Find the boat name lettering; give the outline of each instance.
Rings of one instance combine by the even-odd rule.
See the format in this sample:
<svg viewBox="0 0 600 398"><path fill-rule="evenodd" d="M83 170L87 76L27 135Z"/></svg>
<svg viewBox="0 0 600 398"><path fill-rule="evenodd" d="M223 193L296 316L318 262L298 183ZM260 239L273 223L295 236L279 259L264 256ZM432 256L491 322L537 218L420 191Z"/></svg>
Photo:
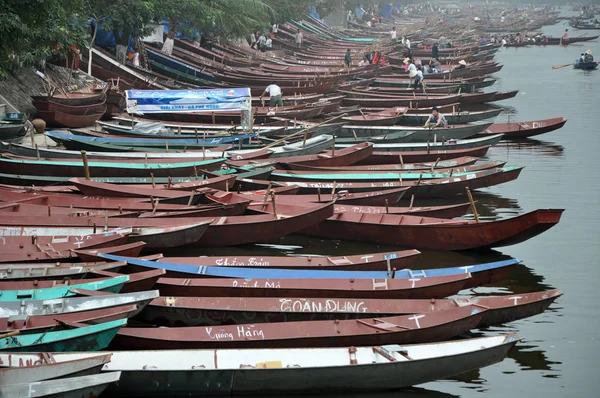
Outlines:
<svg viewBox="0 0 600 398"><path fill-rule="evenodd" d="M534 129L537 128L541 128L546 127L546 122L533 122L532 125Z"/></svg>
<svg viewBox="0 0 600 398"><path fill-rule="evenodd" d="M233 340L233 334L228 332L221 331L213 333L213 329L214 328L210 327L205 328L205 329L209 338L213 340L218 340L218 341L227 339L228 340Z"/></svg>
<svg viewBox="0 0 600 398"><path fill-rule="evenodd" d="M354 301L341 301L328 299L324 301L312 301L309 299L295 299L297 300L283 298L279 300L281 304L280 310L283 312L323 312L327 313L338 312L350 312L355 313L368 312L364 302Z"/></svg>
<svg viewBox="0 0 600 398"><path fill-rule="evenodd" d="M241 326L237 326L237 331L238 337L243 338L259 338L264 340L264 333L262 329L255 329L255 325L239 325Z"/></svg>
<svg viewBox="0 0 600 398"><path fill-rule="evenodd" d="M270 263L262 258L249 258L247 262L242 261L238 261L237 258L229 259L231 258L220 258L215 260L216 265L221 266L270 266Z"/></svg>
<svg viewBox="0 0 600 398"><path fill-rule="evenodd" d="M44 361L40 359L35 360L31 359L27 359L19 358L18 362L17 364L13 363L12 358L13 360L12 355L8 354L8 363L4 363L4 362L0 357L0 366L15 367L15 366L20 368L27 367L39 366L44 365Z"/></svg>
<svg viewBox="0 0 600 398"><path fill-rule="evenodd" d="M261 282L260 286L258 280L252 282L251 280L245 281L241 283L237 280L233 280L232 285L233 287L252 288L280 288L281 286L279 281L267 281L269 280L264 281L264 286Z"/></svg>

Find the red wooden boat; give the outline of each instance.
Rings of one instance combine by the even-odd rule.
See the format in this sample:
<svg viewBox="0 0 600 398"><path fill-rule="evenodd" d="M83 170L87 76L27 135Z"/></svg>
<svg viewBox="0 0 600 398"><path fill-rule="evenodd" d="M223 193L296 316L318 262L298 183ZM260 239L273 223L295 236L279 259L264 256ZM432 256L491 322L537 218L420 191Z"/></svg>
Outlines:
<svg viewBox="0 0 600 398"><path fill-rule="evenodd" d="M377 97L373 96L366 98L349 98L347 97L342 100L342 104L346 106L358 105L366 107L379 107L402 106L406 106L410 108L429 107L446 105L454 103L460 99L460 95L445 95L437 97L422 98L404 97L382 95Z"/></svg>
<svg viewBox="0 0 600 398"><path fill-rule="evenodd" d="M421 174L431 174L431 170L421 170L415 171L407 170L403 170L387 172L382 173L376 170L362 170L357 173L353 173L347 170L328 170L324 171L318 170L304 170L300 171L292 170L275 170L271 178L272 181L314 181L311 176L317 176L325 174L330 175L333 180L336 180L336 176L344 176L344 181L372 181L397 180L401 174L406 173L416 175ZM493 161L474 165L446 168L438 168L433 171L434 174L446 174L450 175L454 173L471 173L486 170L504 167L506 162L502 161ZM371 178L365 178L365 176L371 176ZM353 176L354 180L349 178Z"/></svg>
<svg viewBox="0 0 600 398"><path fill-rule="evenodd" d="M331 171L346 171L351 172L374 171L427 171L443 169L452 169L450 168L472 165L476 163L479 158L471 157L460 157L458 158L431 162L415 163L371 165L356 165L332 167L318 167L307 165L302 165L293 163L287 164L287 168L294 170L320 171L324 172Z"/></svg>
<svg viewBox="0 0 600 398"><path fill-rule="evenodd" d="M499 101L512 98L518 94L519 90L511 90L513 91L482 93L484 92L470 93L466 93L461 95L460 102L462 104L479 104L492 102Z"/></svg>
<svg viewBox="0 0 600 398"><path fill-rule="evenodd" d="M129 327L121 328L114 340L117 346L129 349L152 349L247 348L269 347L274 348L397 344L418 343L445 340L467 332L478 325L487 308L474 305L442 311L416 315L372 318L353 320L290 322L244 325L232 325L213 327L155 328L137 328Z"/></svg>
<svg viewBox="0 0 600 398"><path fill-rule="evenodd" d="M351 192L368 192L405 187L411 187L405 195L409 196L414 194L418 198L438 198L465 194L465 186L472 190L488 187L508 182L517 179L522 169L518 167L505 167L505 168L485 170L444 179L433 179L419 182L414 180L404 181L366 182L335 182L331 181L313 182L292 182L280 181L272 183L276 186L297 186L300 193L305 194L312 194L320 192L324 194L334 191L345 190ZM263 180L262 186L265 190L271 183ZM255 180L255 184L260 183Z"/></svg>
<svg viewBox="0 0 600 398"><path fill-rule="evenodd" d="M523 122L495 123L480 135L491 135L499 133L505 134L504 135L503 139L519 139L531 137L549 132L562 128L567 121L567 118L561 117L542 120Z"/></svg>
<svg viewBox="0 0 600 398"><path fill-rule="evenodd" d="M46 101L50 100L56 103L73 106L93 105L101 102L105 100L105 89L98 89L94 86L90 86L82 89L66 93L61 93L50 96L46 95L31 96L34 101Z"/></svg>
<svg viewBox="0 0 600 398"><path fill-rule="evenodd" d="M525 294L515 294L499 296L482 296L471 298L447 299L398 300L358 299L304 298L223 297L159 297L150 302L139 315L139 319L149 324L165 326L211 326L255 323L294 322L324 320L340 320L403 315L450 310L474 303L487 309L477 327L484 327L501 324L543 313L562 293L559 289Z"/></svg>
<svg viewBox="0 0 600 398"><path fill-rule="evenodd" d="M35 106L38 111L48 111L50 112L55 111L71 115L85 115L103 113L106 111L106 101L104 100L95 104L87 105L69 105L58 102L49 99L45 101L33 101L33 105Z"/></svg>
<svg viewBox="0 0 600 398"><path fill-rule="evenodd" d="M319 194L289 195L279 196L276 203L291 204L296 204L300 205L312 203L324 203L330 201L335 200L336 204L369 206L385 206L386 204L390 206L395 204L402 199L409 187L399 188L370 192L355 193L344 191L339 191L333 194ZM243 196L256 202L257 203L264 202L264 193L249 194L243 194Z"/></svg>
<svg viewBox="0 0 600 398"><path fill-rule="evenodd" d="M0 263L30 262L34 262L56 260L62 260L77 257L73 250L80 249L89 249L119 246L124 244L127 239L127 234L113 233L105 235L92 235L77 237L71 236L46 238L44 239L38 238L30 239L28 244L23 243L24 237L0 237L2 252L0 256Z"/></svg>
<svg viewBox="0 0 600 398"><path fill-rule="evenodd" d="M0 212L7 213L19 213L26 214L30 216L39 215L66 215L75 217L82 216L95 216L100 217L104 216L111 217L136 217L141 213L135 212L125 212L117 210L90 209L66 207L52 207L39 204L7 202L0 204Z"/></svg>
<svg viewBox="0 0 600 398"><path fill-rule="evenodd" d="M31 316L22 316L0 317L0 333L8 333L18 331L23 334L28 333L41 333L47 330L56 330L61 328L61 324L70 323L98 324L131 317L140 311L139 305L128 305L126 306L114 307L85 311L62 314L55 314Z"/></svg>
<svg viewBox="0 0 600 398"><path fill-rule="evenodd" d="M450 219L463 216L468 213L472 206L468 203L452 205L418 207L396 207L353 205L341 204L337 202L333 210L337 213L344 213L346 212L366 214L402 214L418 216L442 218Z"/></svg>
<svg viewBox="0 0 600 398"><path fill-rule="evenodd" d="M523 242L544 232L558 223L563 210L538 210L515 217L501 220L476 222L477 221L451 220L402 215L379 214L337 213L326 221L300 232L306 234L322 238L356 240L375 243L430 250L461 250L488 249L494 247L501 247Z"/></svg>
<svg viewBox="0 0 600 398"><path fill-rule="evenodd" d="M0 290L24 290L39 289L82 284L102 280L109 279L123 275L118 273L102 270L95 270L92 274L99 277L92 279L78 279L72 280L68 277L63 280L34 280L12 281L0 281ZM122 293L138 292L152 290L157 280L163 276L167 272L163 269L152 269L146 271L129 274L129 279L120 291Z"/></svg>
<svg viewBox="0 0 600 398"><path fill-rule="evenodd" d="M377 299L402 298L444 298L454 294L470 285L472 281L471 274L467 273L459 275L404 279L320 279L235 279L213 278L160 278L155 285L155 289L159 289L162 296L207 297L311 297L334 298L373 298Z"/></svg>
<svg viewBox="0 0 600 398"><path fill-rule="evenodd" d="M156 245L169 243L174 247L192 243L204 246L229 246L273 240L311 226L324 220L333 215L333 202L321 204L315 204L311 207L297 206L292 207L288 206L285 212L279 211L277 215L269 214L212 218L199 217L195 218L129 218L125 219L117 218L74 217L62 216L45 217L39 216L33 217L13 215L7 216L0 214L0 226L22 227L27 226L39 227L40 225L49 226L75 226L86 227L95 225L107 228L128 226L133 227L156 227L164 230L159 241L150 241L147 236L140 237L150 248L161 247ZM170 234L174 235L172 239L168 239ZM210 226L207 230L208 222Z"/></svg>
<svg viewBox="0 0 600 398"><path fill-rule="evenodd" d="M373 253L335 257L317 256L266 256L246 257L242 256L196 257L165 257L156 261L161 262L202 266L249 267L271 267L281 269L310 269L317 268L321 270L385 270L389 267L399 269L408 267L414 256L421 254L416 249L395 252Z"/></svg>
<svg viewBox="0 0 600 398"><path fill-rule="evenodd" d="M408 108L406 107L397 107L378 112L363 114L359 116L346 116L341 118L350 124L363 125L388 126L394 125L401 119L403 114L407 112Z"/></svg>
<svg viewBox="0 0 600 398"><path fill-rule="evenodd" d="M334 152L330 150L314 155L305 155L258 160L251 159L247 160L229 160L225 163L233 167L240 167L250 165L257 167L264 167L272 165L281 165L290 163L320 167L325 167L344 166L351 165L366 159L372 155L373 151L373 143L363 142L347 148L337 150Z"/></svg>
<svg viewBox="0 0 600 398"><path fill-rule="evenodd" d="M44 120L48 126L53 126L73 128L79 128L91 126L104 115L106 108L105 103L100 110L100 111L83 114L70 114L54 110L50 111L38 111L38 117Z"/></svg>
<svg viewBox="0 0 600 398"><path fill-rule="evenodd" d="M97 256L99 253L116 255L128 257L138 257L146 244L143 242L134 242L128 244L110 247L110 248L91 249L79 250L74 250L73 252L82 262L88 262L101 261Z"/></svg>
<svg viewBox="0 0 600 398"><path fill-rule="evenodd" d="M431 162L435 162L437 159L444 160L455 158L463 156L478 157L485 156L491 146L488 145L479 147L453 150L440 150L401 152L373 152L373 154L365 159L356 162L355 165L389 164L399 164L401 155L404 163Z"/></svg>

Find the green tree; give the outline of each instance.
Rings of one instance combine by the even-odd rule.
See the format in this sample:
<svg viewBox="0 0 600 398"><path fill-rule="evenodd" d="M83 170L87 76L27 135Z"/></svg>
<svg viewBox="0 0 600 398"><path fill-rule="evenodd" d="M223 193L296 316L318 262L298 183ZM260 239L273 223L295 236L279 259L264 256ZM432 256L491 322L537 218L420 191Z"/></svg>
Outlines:
<svg viewBox="0 0 600 398"><path fill-rule="evenodd" d="M84 32L81 23L81 18L86 19L84 0L0 0L0 77L4 77L7 71L14 70L26 65L32 65L40 63L49 57L53 50L66 54L72 44L82 46L84 42L83 36Z"/></svg>

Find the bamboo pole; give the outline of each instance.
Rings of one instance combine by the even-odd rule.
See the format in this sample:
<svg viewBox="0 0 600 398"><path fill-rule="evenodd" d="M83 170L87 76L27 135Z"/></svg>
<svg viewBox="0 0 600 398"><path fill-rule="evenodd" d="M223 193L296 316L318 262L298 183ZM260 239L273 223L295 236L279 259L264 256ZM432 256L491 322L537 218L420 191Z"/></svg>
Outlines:
<svg viewBox="0 0 600 398"><path fill-rule="evenodd" d="M278 218L277 214L276 205L276 197L275 192L272 191L271 194L271 198L273 206L273 213L276 219Z"/></svg>
<svg viewBox="0 0 600 398"><path fill-rule="evenodd" d="M85 150L81 150L81 154L84 168L85 178L86 180L90 180L91 179L89 167L88 162L87 155Z"/></svg>
<svg viewBox="0 0 600 398"><path fill-rule="evenodd" d="M469 188L470 187L465 187L466 192L475 218L476 222L478 223L480 222L477 210L473 199L472 194Z"/></svg>

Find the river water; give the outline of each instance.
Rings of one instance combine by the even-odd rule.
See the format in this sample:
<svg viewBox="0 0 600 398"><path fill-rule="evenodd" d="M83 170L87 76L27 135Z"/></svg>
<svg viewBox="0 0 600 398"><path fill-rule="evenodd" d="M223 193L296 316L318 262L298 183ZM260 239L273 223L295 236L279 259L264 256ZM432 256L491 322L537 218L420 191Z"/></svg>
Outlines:
<svg viewBox="0 0 600 398"><path fill-rule="evenodd" d="M510 165L526 166L518 180L476 192L480 215L486 219L509 217L540 208L566 208L560 224L530 241L487 253L423 253L413 264L413 269L454 266L498 260L510 256L521 259L524 263L505 281L495 286L460 292L465 295L518 293L557 288L565 293L545 314L473 334L485 335L507 332L520 334L524 338L502 363L449 380L425 384L401 393L361 395L366 398L427 396L498 397L516 396L577 397L598 396L598 356L600 352L600 320L595 303L600 275L598 260L600 256L600 182L595 162L600 145L600 131L596 112L600 97L600 71L588 72L566 68L554 70L550 66L572 62L589 47L600 58L600 43L596 41L582 44L542 47L501 49L495 59L505 66L496 76L498 80L491 90L520 90L517 97L497 104L506 109L495 121L527 121L563 116L569 119L564 128L533 139L517 143L503 143L491 149L488 155L489 160L505 160ZM349 242L330 241L291 236L269 244L225 249L228 255L291 255L314 254L341 255L392 250L396 248ZM545 33L556 37L561 35L566 26L563 22L544 28ZM223 249L216 250L194 254L223 254ZM586 34L570 29L571 36Z"/></svg>

